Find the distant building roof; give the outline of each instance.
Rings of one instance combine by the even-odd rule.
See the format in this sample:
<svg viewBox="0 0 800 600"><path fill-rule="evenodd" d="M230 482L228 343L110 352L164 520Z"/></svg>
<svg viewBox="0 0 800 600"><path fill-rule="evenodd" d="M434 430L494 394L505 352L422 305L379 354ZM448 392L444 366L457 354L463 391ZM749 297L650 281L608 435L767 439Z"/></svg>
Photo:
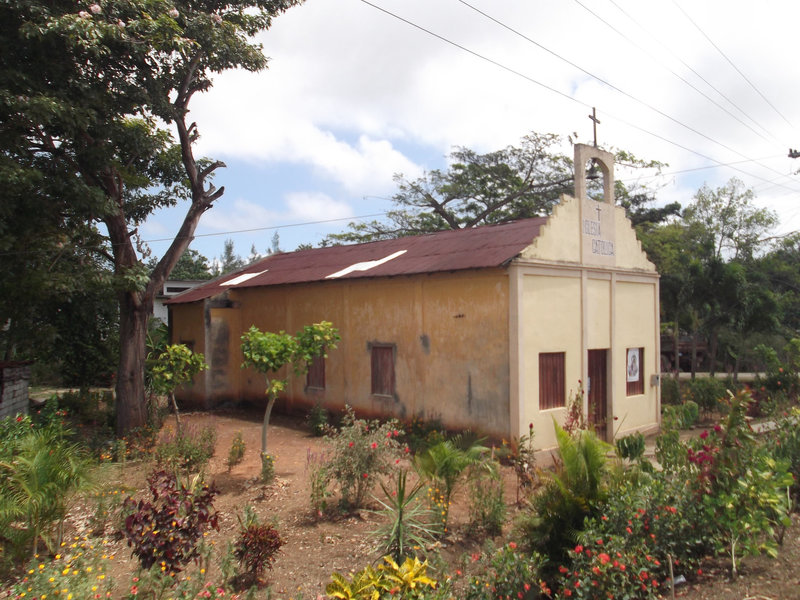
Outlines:
<svg viewBox="0 0 800 600"><path fill-rule="evenodd" d="M361 244L326 247L271 255L235 272L230 273L167 300L166 304L190 303L214 296L232 288L236 289L341 279L385 277L504 266L535 240L548 219L540 217L503 224L456 230Z"/></svg>

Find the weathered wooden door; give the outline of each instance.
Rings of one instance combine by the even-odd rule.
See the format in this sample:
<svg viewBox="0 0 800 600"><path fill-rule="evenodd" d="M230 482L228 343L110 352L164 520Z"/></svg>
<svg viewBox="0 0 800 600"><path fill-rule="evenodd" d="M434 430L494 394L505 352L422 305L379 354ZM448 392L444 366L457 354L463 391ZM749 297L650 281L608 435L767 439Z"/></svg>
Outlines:
<svg viewBox="0 0 800 600"><path fill-rule="evenodd" d="M608 390L607 357L607 349L588 350L588 420L590 425L601 439L607 440Z"/></svg>

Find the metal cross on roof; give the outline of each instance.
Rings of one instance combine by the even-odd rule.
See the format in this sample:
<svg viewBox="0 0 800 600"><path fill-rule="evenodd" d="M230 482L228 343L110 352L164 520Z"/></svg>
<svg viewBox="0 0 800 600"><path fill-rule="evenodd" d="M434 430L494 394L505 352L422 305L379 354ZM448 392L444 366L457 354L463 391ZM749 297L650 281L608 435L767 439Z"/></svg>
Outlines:
<svg viewBox="0 0 800 600"><path fill-rule="evenodd" d="M596 116L596 110L594 106L592 109L592 114L588 116L593 123L594 147L597 148L597 125L601 123Z"/></svg>

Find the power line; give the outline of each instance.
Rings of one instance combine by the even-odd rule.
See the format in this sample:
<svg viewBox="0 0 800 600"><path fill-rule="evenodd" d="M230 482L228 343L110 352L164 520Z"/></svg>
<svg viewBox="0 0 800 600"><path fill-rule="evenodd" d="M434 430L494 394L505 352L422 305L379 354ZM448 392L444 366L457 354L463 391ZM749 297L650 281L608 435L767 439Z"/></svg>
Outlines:
<svg viewBox="0 0 800 600"><path fill-rule="evenodd" d="M458 0L458 2L548 53L617 92L668 119L678 125L707 140L723 148L748 160L753 161L750 157L688 125L615 85L587 70L515 29L474 6L463 0ZM427 30L382 8L380 10L429 33L431 33ZM760 166L783 176L783 174L761 164ZM437 34L431 34L440 39L453 43ZM361 1L374 7L375 6L366 0ZM580 5L586 8L579 0L574 0ZM480 55L471 51L466 50L475 55L484 58ZM578 101L573 98L568 96L571 100ZM461 48L464 46L454 44ZM499 64L493 61L494 64Z"/></svg>
<svg viewBox="0 0 800 600"><path fill-rule="evenodd" d="M630 39L631 38L606 20L579 0L573 0L580 6L630 44L643 52L672 75L738 122L766 141L770 141L764 134L758 131L751 125L746 122L701 90L691 82L669 67L654 54L646 48ZM612 0L607 0L627 17L641 28L644 29ZM772 141L777 142L777 138L768 132L767 133L772 137ZM756 122L750 117L746 115L751 121Z"/></svg>
<svg viewBox="0 0 800 600"><path fill-rule="evenodd" d="M642 30L648 37L657 41L659 45L704 83L743 115L771 137L774 141L778 141L777 137L758 122L743 109L736 104L733 100L715 86L700 73L663 43L658 37L627 12L613 0L607 0L619 11ZM689 82L686 83L697 90L697 88ZM685 81L684 78L676 74L676 76ZM720 106L724 110L728 112L725 108Z"/></svg>
<svg viewBox="0 0 800 600"><path fill-rule="evenodd" d="M502 69L557 94L562 97L587 108L593 108L588 104L520 72L453 41L422 26L396 14L367 0L359 0L363 3L414 28ZM617 121L637 130L712 162L722 165L721 161L686 146L610 113L606 113ZM516 34L526 39L562 60L623 94L629 95L564 58L490 16L469 5L463 0L458 1L468 6ZM726 148L730 151L747 159L747 162L755 162L751 158L718 142L707 136L695 131L699 135ZM764 181L770 181L764 177L733 167L736 170L752 178ZM690 127L652 107L644 103L648 107L674 121L678 124L693 131ZM799 191L787 186L782 186L793 191Z"/></svg>
<svg viewBox="0 0 800 600"><path fill-rule="evenodd" d="M742 78L745 82L749 84L768 105L791 127L795 126L780 112L760 90L733 62L705 32L686 12L675 0L673 0L673 4L681 11L686 18L705 38Z"/></svg>

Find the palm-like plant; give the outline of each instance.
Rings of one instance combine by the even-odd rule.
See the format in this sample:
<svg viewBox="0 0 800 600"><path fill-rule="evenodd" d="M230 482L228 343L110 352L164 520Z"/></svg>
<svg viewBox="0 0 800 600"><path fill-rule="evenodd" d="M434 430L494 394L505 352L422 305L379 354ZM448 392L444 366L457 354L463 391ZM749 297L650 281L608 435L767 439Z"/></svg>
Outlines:
<svg viewBox="0 0 800 600"><path fill-rule="evenodd" d="M14 443L13 458L0 463L0 525L4 534L17 552L31 542L33 555L37 554L40 538L51 551L60 543L63 532L63 522L76 492L89 489L91 485L89 477L90 458L83 447L66 439L64 429L48 427L40 430L32 430Z"/></svg>
<svg viewBox="0 0 800 600"><path fill-rule="evenodd" d="M519 521L518 527L532 549L550 557L553 564L562 564L566 558L568 549L581 529L585 518L593 515L607 496L606 478L608 462L608 453L612 451L612 446L601 440L592 431L580 430L571 435L554 422L561 461L553 472L544 475L544 486L532 499L532 510Z"/></svg>
<svg viewBox="0 0 800 600"><path fill-rule="evenodd" d="M414 457L414 464L415 468L422 478L440 487L435 497L436 508L441 512L441 520L442 528L446 530L447 520L451 498L459 482L468 469L480 466L492 472L495 468L495 464L487 458L489 454L489 449L481 444L482 440L460 434L450 439L439 442L428 448Z"/></svg>
<svg viewBox="0 0 800 600"><path fill-rule="evenodd" d="M389 489L384 482L380 483L387 500L376 499L383 508L377 513L389 519L387 523L373 533L382 541L380 551L384 554L390 554L397 563L402 562L406 557L418 555L417 550L424 548L427 543L433 540L434 531L427 523L428 510L419 502L418 494L424 487L424 482L420 480L409 489L407 483L407 471L403 470L398 473L395 483L394 489Z"/></svg>

